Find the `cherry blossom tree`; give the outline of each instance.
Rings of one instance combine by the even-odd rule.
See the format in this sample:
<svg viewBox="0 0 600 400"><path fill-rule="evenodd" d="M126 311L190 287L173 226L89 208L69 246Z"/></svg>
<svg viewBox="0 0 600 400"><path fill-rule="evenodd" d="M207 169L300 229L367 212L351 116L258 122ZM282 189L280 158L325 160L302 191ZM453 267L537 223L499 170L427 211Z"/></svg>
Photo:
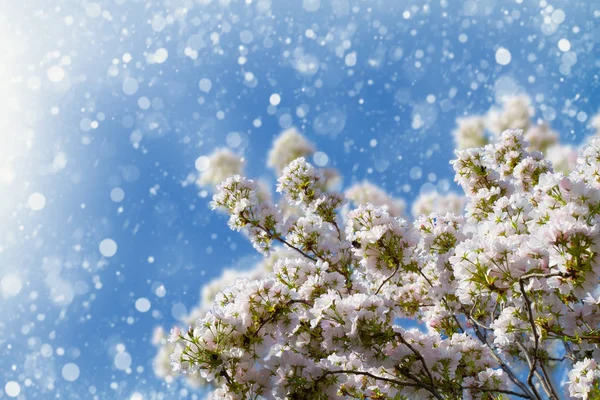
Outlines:
<svg viewBox="0 0 600 400"><path fill-rule="evenodd" d="M464 214L434 212L411 221L389 214L387 205L362 204L340 216L345 196L326 188L324 175L300 156L287 165L278 180L277 190L297 213L284 217L281 208L260 194L257 182L235 175L218 185L212 205L229 213L230 228L246 232L257 250L267 255L281 246L294 253L276 260L271 271L258 279L240 279L217 295L214 307L187 329L174 328L170 336L173 370L201 377L215 386L213 397L237 399L333 399L497 398L558 399L566 395L551 372L559 368L568 369L568 395L574 398L599 398L598 344L600 340L598 282L600 272L598 218L600 211L600 138L583 147L574 170L569 174L556 173L541 152L530 150L521 130L506 130L495 143L457 151L452 164L467 201Z"/></svg>

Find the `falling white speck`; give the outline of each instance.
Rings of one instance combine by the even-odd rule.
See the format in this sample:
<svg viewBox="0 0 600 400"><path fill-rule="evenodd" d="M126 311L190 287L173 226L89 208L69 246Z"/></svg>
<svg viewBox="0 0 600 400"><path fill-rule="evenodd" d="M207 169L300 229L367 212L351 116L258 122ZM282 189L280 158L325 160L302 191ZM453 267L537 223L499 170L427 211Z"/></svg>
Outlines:
<svg viewBox="0 0 600 400"><path fill-rule="evenodd" d="M314 153L313 160L314 162L317 166L322 167L326 166L329 160L328 156L323 152L319 152Z"/></svg>
<svg viewBox="0 0 600 400"><path fill-rule="evenodd" d="M17 397L20 393L21 389L19 383L15 381L10 381L5 384L5 390L6 394L10 397Z"/></svg>
<svg viewBox="0 0 600 400"><path fill-rule="evenodd" d="M99 250L101 254L105 257L111 257L115 255L117 251L117 245L115 241L109 238L105 238L107 239L102 240L99 245Z"/></svg>
<svg viewBox="0 0 600 400"><path fill-rule="evenodd" d="M275 106L279 105L281 101L281 97L279 94L275 93L270 96L269 101L271 105Z"/></svg>
<svg viewBox="0 0 600 400"><path fill-rule="evenodd" d="M570 40L563 38L558 41L558 47L562 52L566 52L570 50L571 48Z"/></svg>
<svg viewBox="0 0 600 400"><path fill-rule="evenodd" d="M55 171L59 171L65 168L67 164L67 158L66 154L62 152L58 152L55 156L54 161L53 159L52 167Z"/></svg>
<svg viewBox="0 0 600 400"><path fill-rule="evenodd" d="M122 370L127 370L131 365L132 359L130 354L124 351L117 353L114 358L114 364L117 369Z"/></svg>
<svg viewBox="0 0 600 400"><path fill-rule="evenodd" d="M211 90L212 86L212 84L211 80L207 78L204 78L199 81L199 89L204 92L207 93Z"/></svg>
<svg viewBox="0 0 600 400"><path fill-rule="evenodd" d="M22 288L22 282L21 277L15 273L11 273L4 276L0 282L0 290L4 298L8 298L13 297L19 294Z"/></svg>
<svg viewBox="0 0 600 400"><path fill-rule="evenodd" d="M48 78L51 82L57 83L61 82L64 78L65 77L65 73L62 67L56 65L51 67L47 70L47 74Z"/></svg>
<svg viewBox="0 0 600 400"><path fill-rule="evenodd" d="M43 344L40 349L40 353L43 357L47 358L51 357L53 353L53 349L52 346L46 343L47 344Z"/></svg>
<svg viewBox="0 0 600 400"><path fill-rule="evenodd" d="M320 9L320 0L303 0L302 4L304 9L305 10L309 12L314 12Z"/></svg>
<svg viewBox="0 0 600 400"><path fill-rule="evenodd" d="M68 363L63 366L61 373L63 378L67 381L72 382L78 379L80 372L79 368L76 364L72 363Z"/></svg>
<svg viewBox="0 0 600 400"><path fill-rule="evenodd" d="M151 305L150 301L146 298L143 298L143 297L136 300L135 305L136 310L142 313L144 313L150 310L151 306Z"/></svg>
<svg viewBox="0 0 600 400"><path fill-rule="evenodd" d="M154 31L159 32L163 30L165 28L166 24L165 18L161 15L155 15L152 20L151 26Z"/></svg>
<svg viewBox="0 0 600 400"><path fill-rule="evenodd" d="M143 400L143 396L142 394L138 392L134 392L131 397L130 400Z"/></svg>
<svg viewBox="0 0 600 400"><path fill-rule="evenodd" d="M101 6L97 3L92 2L87 4L86 5L85 9L86 13L89 17L94 18L98 17L101 13Z"/></svg>
<svg viewBox="0 0 600 400"><path fill-rule="evenodd" d="M245 30L240 33L240 40L245 44L249 44L253 39L253 34L252 32L248 30Z"/></svg>
<svg viewBox="0 0 600 400"><path fill-rule="evenodd" d="M176 303L171 309L171 314L175 319L182 320L186 318L187 316L187 309L185 305L181 303Z"/></svg>
<svg viewBox="0 0 600 400"><path fill-rule="evenodd" d="M132 95L136 93L138 91L139 85L138 81L134 78L129 77L124 80L122 87L124 94L128 95Z"/></svg>
<svg viewBox="0 0 600 400"><path fill-rule="evenodd" d="M352 53L348 53L345 57L345 62L346 66L351 67L355 66L357 61L357 56L356 52L350 52Z"/></svg>
<svg viewBox="0 0 600 400"><path fill-rule="evenodd" d="M34 211L39 211L43 209L45 207L46 203L46 199L44 195L38 192L35 192L30 195L27 203L29 208Z"/></svg>
<svg viewBox="0 0 600 400"><path fill-rule="evenodd" d="M422 127L423 127L424 123L423 119L419 113L415 113L413 116L412 122L411 125L413 129L418 129Z"/></svg>
<svg viewBox="0 0 600 400"><path fill-rule="evenodd" d="M150 100L147 97L143 96L138 99L138 105L141 109L146 110L150 108L151 104Z"/></svg>
<svg viewBox="0 0 600 400"><path fill-rule="evenodd" d="M495 56L496 62L500 65L508 65L511 61L511 55L510 51L503 47L501 47L496 51Z"/></svg>
<svg viewBox="0 0 600 400"><path fill-rule="evenodd" d="M163 63L167 60L168 56L168 51L164 48L159 48L154 54L154 62L159 64Z"/></svg>
<svg viewBox="0 0 600 400"><path fill-rule="evenodd" d="M551 16L551 18L552 22L556 24L560 24L563 22L564 22L566 16L565 12L561 9L558 9L554 10Z"/></svg>
<svg viewBox="0 0 600 400"><path fill-rule="evenodd" d="M232 148L236 148L240 146L242 142L242 138L240 134L237 132L231 132L227 134L226 138L226 142L228 146Z"/></svg>
<svg viewBox="0 0 600 400"><path fill-rule="evenodd" d="M163 298L166 294L166 289L164 285L159 285L161 286L157 287L155 292L156 296Z"/></svg>
<svg viewBox="0 0 600 400"><path fill-rule="evenodd" d="M125 194L123 189L119 187L116 187L112 189L110 195L112 201L117 203L123 201Z"/></svg>
<svg viewBox="0 0 600 400"><path fill-rule="evenodd" d="M207 171L210 166L210 159L205 156L201 156L196 159L195 163L195 167L198 171L202 172Z"/></svg>
<svg viewBox="0 0 600 400"><path fill-rule="evenodd" d="M420 167L416 166L414 167L412 167L409 172L409 175L411 179L416 180L421 179L422 175L422 170Z"/></svg>

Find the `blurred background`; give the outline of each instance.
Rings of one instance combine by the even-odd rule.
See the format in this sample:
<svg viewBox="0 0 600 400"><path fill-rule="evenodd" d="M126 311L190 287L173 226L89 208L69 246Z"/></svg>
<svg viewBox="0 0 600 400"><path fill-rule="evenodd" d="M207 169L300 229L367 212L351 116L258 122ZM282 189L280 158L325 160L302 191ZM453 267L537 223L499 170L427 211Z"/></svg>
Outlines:
<svg viewBox="0 0 600 400"><path fill-rule="evenodd" d="M4 0L0 6L0 319L0 398L37 399L142 399L202 398L203 393L178 380L167 383L154 376L152 361L157 349L151 344L154 327L178 325L199 301L201 287L219 275L224 267L247 269L260 260L246 238L228 229L225 217L210 210L211 189L197 186L199 159L224 146L245 159L247 175L274 184L277 176L265 166L270 143L282 131L295 126L320 150L311 160L320 166L337 168L343 176L342 189L366 178L409 203L423 192L457 190L449 163L454 153L453 132L457 118L484 113L507 96L528 94L535 119L546 121L560 136L561 142L579 144L594 132L590 122L600 105L600 2L545 0L146 0Z"/></svg>

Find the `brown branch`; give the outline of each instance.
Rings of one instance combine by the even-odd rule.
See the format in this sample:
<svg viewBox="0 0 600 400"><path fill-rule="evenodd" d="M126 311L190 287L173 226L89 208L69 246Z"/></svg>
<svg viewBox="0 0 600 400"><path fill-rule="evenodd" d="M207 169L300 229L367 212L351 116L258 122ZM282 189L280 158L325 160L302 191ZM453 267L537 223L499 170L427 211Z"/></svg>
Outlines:
<svg viewBox="0 0 600 400"><path fill-rule="evenodd" d="M471 387L467 386L468 387L463 387L460 389L476 390L482 392L490 392L507 394L517 396L517 397L529 399L529 395L524 394L513 391L508 390L496 389L491 389L475 387Z"/></svg>
<svg viewBox="0 0 600 400"><path fill-rule="evenodd" d="M474 329L474 331L478 339L489 349L490 353L493 357L499 364L504 372L506 372L510 380L517 386L525 393L527 394L529 399L535 399L536 397L528 388L524 383L520 381L512 370L498 354L492 348L487 341L479 331L480 330Z"/></svg>
<svg viewBox="0 0 600 400"><path fill-rule="evenodd" d="M537 330L533 313L531 302L526 293L525 289L524 280L539 274L530 274L519 278L519 286L527 308L528 317L534 337L533 359L527 358L530 370L527 377L527 382L537 394L533 381L534 374L537 370L537 365L539 361L541 365L539 358L539 345L540 339ZM550 382L547 382L546 379L540 379L540 382L546 393L551 399L559 400ZM556 274L547 274L551 276ZM525 352L525 353L527 357L527 352Z"/></svg>
<svg viewBox="0 0 600 400"><path fill-rule="evenodd" d="M429 379L432 386L433 387L435 386L435 382L433 376L430 371L423 356L409 343L407 342L401 334L397 332L396 337L414 353L420 361Z"/></svg>
<svg viewBox="0 0 600 400"><path fill-rule="evenodd" d="M278 309L273 312L270 316L261 322L261 323L253 335L256 336L261 329L268 323L274 320L277 315L281 310ZM304 304L310 306L312 306L310 304L307 300L297 299L292 299L285 303L286 307L287 306L298 303Z"/></svg>
<svg viewBox="0 0 600 400"><path fill-rule="evenodd" d="M439 400L444 400L444 398L431 386L425 384L421 382L417 382L413 383L409 382L401 381L394 379L377 376L371 373L362 371L340 370L336 370L334 371L326 371L318 380L327 375L336 374L351 374L367 376L371 378L393 384L399 386L413 387L422 388L430 392L433 396Z"/></svg>
<svg viewBox="0 0 600 400"><path fill-rule="evenodd" d="M286 241L285 239L277 235L274 235L267 229L258 224L254 225L253 223L254 226L259 228L265 232L271 240L272 239L273 239L278 241L284 244L293 249L301 254L305 257L316 263L317 259L305 253L305 252Z"/></svg>
<svg viewBox="0 0 600 400"><path fill-rule="evenodd" d="M228 373L223 369L220 374L222 376L226 379L229 386L230 386L234 383L233 382L230 377Z"/></svg>
<svg viewBox="0 0 600 400"><path fill-rule="evenodd" d="M375 293L375 295L379 295L378 294L384 285L399 271L400 267L400 265L398 265L393 273L383 281Z"/></svg>
<svg viewBox="0 0 600 400"><path fill-rule="evenodd" d="M542 370L543 375L546 381L548 387L551 391L552 396L551 397L557 400L560 399L558 395L555 391L551 381L550 380L550 376L542 362L540 362L540 367Z"/></svg>

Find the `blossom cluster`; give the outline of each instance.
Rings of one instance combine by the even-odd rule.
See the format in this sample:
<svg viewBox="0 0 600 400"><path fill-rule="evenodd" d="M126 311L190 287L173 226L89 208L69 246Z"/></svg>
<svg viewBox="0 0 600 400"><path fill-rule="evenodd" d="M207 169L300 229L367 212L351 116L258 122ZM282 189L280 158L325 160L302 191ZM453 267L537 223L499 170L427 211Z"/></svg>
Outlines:
<svg viewBox="0 0 600 400"><path fill-rule="evenodd" d="M595 399L600 398L600 368L595 360L587 358L582 361L577 362L569 373L569 392L572 398Z"/></svg>
<svg viewBox="0 0 600 400"><path fill-rule="evenodd" d="M290 250L280 246L273 246L270 254L251 270L226 269L220 277L208 283L202 290L199 302L183 320L184 326L179 329L185 330L187 326L194 324L197 319L203 318L212 307L216 294L234 283L237 278L260 279L273 270L273 265L277 259L290 256ZM280 173L296 158L301 156L308 157L316 151L311 143L293 127L284 131L276 138L270 151L268 165ZM229 150L219 148L207 156L208 161L207 165L203 165L198 182L200 186L214 189L225 179L241 174L243 170L243 159ZM365 181L347 190L345 194L348 202L343 209L348 211L350 202L354 204L365 204L370 201L382 206L387 205L394 216L399 216L405 210L405 202L401 199L393 198L382 189ZM173 351L173 347L166 339L163 327L156 327L153 342L157 348L153 364L155 375L169 383L173 382L174 378L183 376L170 368L169 356ZM315 182L315 189L322 193L340 186L340 174L333 168L318 169L318 178ZM305 215L303 209L287 202L283 196L277 204L283 219ZM252 184L255 202L269 202L272 197L269 189L261 179ZM206 380L197 375L183 375L188 385L195 387L207 384ZM304 219L296 227L296 235L306 235L306 228L311 228L310 219ZM292 243L296 240L291 236Z"/></svg>
<svg viewBox="0 0 600 400"><path fill-rule="evenodd" d="M208 156L208 165L201 172L197 182L201 186L215 186L227 178L234 175L243 173L244 161L229 149L219 148Z"/></svg>
<svg viewBox="0 0 600 400"><path fill-rule="evenodd" d="M428 215L434 212L444 215L448 213L457 214L461 214L465 205L465 197L453 192L442 194L436 191L422 193L413 203L411 210L411 214L415 219L422 215Z"/></svg>
<svg viewBox="0 0 600 400"><path fill-rule="evenodd" d="M184 325L177 328L181 330L186 330L188 326L195 324L198 319L204 318L213 306L214 300L218 293L219 293L239 279L247 279L252 280L263 279L269 273L273 271L274 264L280 259L286 259L294 256L296 252L278 245L268 256L263 258L251 269L241 269L228 268L224 269L219 277L211 281L201 289L199 303L189 311L189 312L182 320ZM174 346L168 341L167 335L162 327L156 327L153 334L152 342L157 348L157 352L153 360L153 369L156 376L162 379L167 383L172 383L175 377L182 375L172 370L170 357L174 350ZM187 374L182 376L186 379L187 384L192 387L198 387L207 385L206 380L197 374Z"/></svg>
<svg viewBox="0 0 600 400"><path fill-rule="evenodd" d="M307 157L311 155L315 152L315 148L313 144L308 141L304 136L297 131L297 129L292 127L286 130L274 141L273 146L268 155L267 165L275 170L275 172L279 174L292 161L300 157Z"/></svg>
<svg viewBox="0 0 600 400"><path fill-rule="evenodd" d="M556 386L549 370L559 363L569 370L569 396L590 399L597 395L600 330L600 301L598 297L600 236L597 225L600 212L600 138L589 143L582 151L572 174L557 173L539 151L531 149L521 130L508 130L499 135L498 141L481 147L459 150L453 164L457 181L466 194L465 212L429 213L411 222L389 213L387 205L362 204L340 217L344 197L321 184L324 174L300 157L283 169L277 188L286 202L301 211L296 215L283 216L280 207L256 195L257 183L236 175L219 185L212 204L229 212L232 229L245 230L260 251L267 255L277 243L295 254L276 260L272 271L257 279L240 279L217 294L214 306L186 330L176 329L170 334L172 368L179 373L197 374L215 386L212 398L247 399L331 399L462 398L487 399L511 396L532 399L558 399L568 394ZM406 320L412 320L414 328L407 328Z"/></svg>
<svg viewBox="0 0 600 400"><path fill-rule="evenodd" d="M578 151L576 147L571 145L560 143L558 134L551 129L548 123L534 120L534 110L531 99L526 94L503 97L501 107L493 107L483 116L476 115L457 119L457 126L453 132L456 149L462 149L482 147L498 139L501 133L508 129L521 129L524 133L524 138L529 143L531 151L540 151L552 164L555 171L567 174L575 167ZM600 134L600 113L589 124Z"/></svg>
<svg viewBox="0 0 600 400"><path fill-rule="evenodd" d="M368 181L363 181L363 182L355 184L346 190L344 194L346 198L356 205L358 205L370 203L376 206L382 207L386 206L388 213L394 217L401 217L405 216L406 202L402 199L390 197L383 189Z"/></svg>

